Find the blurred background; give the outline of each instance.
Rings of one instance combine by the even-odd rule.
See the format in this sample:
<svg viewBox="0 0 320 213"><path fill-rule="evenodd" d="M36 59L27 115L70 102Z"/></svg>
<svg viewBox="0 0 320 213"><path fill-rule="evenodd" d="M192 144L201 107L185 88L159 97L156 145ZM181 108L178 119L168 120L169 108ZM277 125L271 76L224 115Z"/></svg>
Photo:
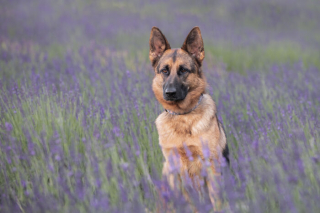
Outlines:
<svg viewBox="0 0 320 213"><path fill-rule="evenodd" d="M167 1L157 1L134 0L126 1L98 0L94 1L86 0L35 0L27 1L19 0L13 1L5 0L1 2L0 15L0 38L3 40L31 42L48 53L50 57L63 55L69 50L75 50L84 45L98 45L112 51L128 57L138 57L147 60L149 47L148 43L151 26L158 26L166 36L172 47L180 47L189 31L195 26L199 26L203 36L208 63L213 62L223 63L227 70L240 71L263 67L271 63L302 61L307 64L314 64L320 67L320 20L320 3L316 0L307 0L303 1L293 0L231 0Z"/></svg>
<svg viewBox="0 0 320 213"><path fill-rule="evenodd" d="M231 168L226 168L221 185L225 201L225 212L270 212L274 213L293 212L320 212L320 136L319 132L320 124L320 5L319 0L181 0L147 1L141 0L119 1L103 0L0 0L0 212L102 212L165 212L162 201L175 208L176 212L195 212L181 194L169 190L161 177L163 157L158 142L158 135L154 122L163 109L154 96L151 85L154 74L148 58L150 32L153 25L159 27L166 36L172 47L180 47L190 30L195 26L199 26L204 40L206 56L203 69L209 85L207 91L215 100L219 118L226 128L230 152ZM193 203L200 212L208 212L213 209L207 193L200 200L197 192L190 190Z"/></svg>

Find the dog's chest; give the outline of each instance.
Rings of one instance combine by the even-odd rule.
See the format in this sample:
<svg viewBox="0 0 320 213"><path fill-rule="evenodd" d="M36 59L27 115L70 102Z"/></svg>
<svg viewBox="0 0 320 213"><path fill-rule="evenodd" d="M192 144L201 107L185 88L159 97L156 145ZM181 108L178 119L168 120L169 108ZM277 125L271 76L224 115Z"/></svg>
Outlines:
<svg viewBox="0 0 320 213"><path fill-rule="evenodd" d="M156 120L156 124L159 135L159 143L161 147L167 149L174 148L178 148L186 146L193 146L202 147L202 142L207 142L211 143L211 141L215 139L213 129L214 131L213 121L212 117L200 116L189 116L171 117L165 114L161 114Z"/></svg>

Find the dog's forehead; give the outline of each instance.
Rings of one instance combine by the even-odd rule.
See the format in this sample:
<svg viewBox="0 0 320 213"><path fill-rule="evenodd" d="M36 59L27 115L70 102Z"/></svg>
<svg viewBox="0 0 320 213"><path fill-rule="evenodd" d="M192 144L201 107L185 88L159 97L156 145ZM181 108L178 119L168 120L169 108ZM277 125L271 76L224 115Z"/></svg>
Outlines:
<svg viewBox="0 0 320 213"><path fill-rule="evenodd" d="M192 66L191 65L192 61L193 63L192 59L187 52L179 48L175 48L177 49L170 49L165 51L159 62L159 65L164 64L172 66L177 65L183 64Z"/></svg>

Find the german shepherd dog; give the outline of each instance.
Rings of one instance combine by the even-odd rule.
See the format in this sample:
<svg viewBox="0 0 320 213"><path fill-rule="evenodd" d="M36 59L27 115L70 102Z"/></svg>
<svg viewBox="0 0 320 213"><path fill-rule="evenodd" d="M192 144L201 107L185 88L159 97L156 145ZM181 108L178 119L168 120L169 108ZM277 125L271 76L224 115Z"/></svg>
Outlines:
<svg viewBox="0 0 320 213"><path fill-rule="evenodd" d="M158 28L153 27L151 31L149 43L150 46L149 57L155 72L152 88L156 98L160 103L164 107L165 111L159 115L155 122L159 135L159 141L165 160L163 167L163 176L167 177L172 188L174 183L173 177L170 173L170 156L175 155L177 158L180 166L179 179L189 176L195 186L200 184L194 181L201 179L201 172L205 158L203 150L205 142L209 153L210 167L214 176L219 176L220 173L217 168L221 162L219 160L219 156L223 156L229 165L229 152L226 140L226 136L223 128L217 117L217 112L215 103L209 94L206 93L207 82L202 71L202 62L205 56L203 41L199 27L194 27L187 36L181 48L171 49L170 45L163 33ZM210 193L210 197L213 204L215 199L213 187L207 182L208 189Z"/></svg>

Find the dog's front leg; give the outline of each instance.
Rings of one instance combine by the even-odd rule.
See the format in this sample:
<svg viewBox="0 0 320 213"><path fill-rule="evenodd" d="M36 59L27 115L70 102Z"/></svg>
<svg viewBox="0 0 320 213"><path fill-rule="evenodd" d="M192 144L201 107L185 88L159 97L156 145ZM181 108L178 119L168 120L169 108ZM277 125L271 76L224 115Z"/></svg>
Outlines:
<svg viewBox="0 0 320 213"><path fill-rule="evenodd" d="M221 211L222 207L222 204L220 196L220 190L219 183L221 180L221 173L217 172L216 171L213 165L208 169L208 174L205 180L207 186L210 199L215 211Z"/></svg>
<svg viewBox="0 0 320 213"><path fill-rule="evenodd" d="M172 190L173 190L175 186L174 181L175 183L174 178L174 174L172 174L172 172L170 170L170 165L168 161L165 161L163 167L162 172L162 176L166 178Z"/></svg>

